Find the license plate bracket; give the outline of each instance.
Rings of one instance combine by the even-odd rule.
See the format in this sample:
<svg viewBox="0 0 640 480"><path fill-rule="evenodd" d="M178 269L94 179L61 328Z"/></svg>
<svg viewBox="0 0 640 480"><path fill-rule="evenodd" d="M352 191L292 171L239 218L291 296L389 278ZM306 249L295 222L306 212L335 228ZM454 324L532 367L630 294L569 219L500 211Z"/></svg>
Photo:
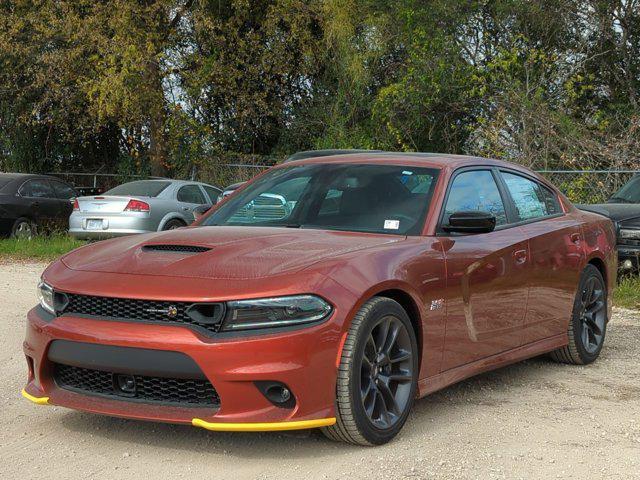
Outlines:
<svg viewBox="0 0 640 480"><path fill-rule="evenodd" d="M89 230L102 230L103 228L103 220L101 219L87 219L86 222L86 229Z"/></svg>

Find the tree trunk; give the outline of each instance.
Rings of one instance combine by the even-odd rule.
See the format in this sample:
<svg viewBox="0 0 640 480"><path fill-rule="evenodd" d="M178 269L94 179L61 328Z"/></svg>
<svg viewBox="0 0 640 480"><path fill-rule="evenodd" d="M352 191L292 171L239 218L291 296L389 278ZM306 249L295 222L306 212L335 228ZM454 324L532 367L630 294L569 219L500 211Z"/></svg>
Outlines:
<svg viewBox="0 0 640 480"><path fill-rule="evenodd" d="M165 123L166 117L163 107L150 117L149 130L150 139L149 150L149 159L151 175L162 177L166 176L168 172L168 159L167 136L165 130Z"/></svg>
<svg viewBox="0 0 640 480"><path fill-rule="evenodd" d="M167 176L169 163L168 140L165 128L167 119L164 94L162 87L162 81L157 61L154 59L147 64L147 70L148 84L151 91L149 126L149 162L151 175L162 177Z"/></svg>

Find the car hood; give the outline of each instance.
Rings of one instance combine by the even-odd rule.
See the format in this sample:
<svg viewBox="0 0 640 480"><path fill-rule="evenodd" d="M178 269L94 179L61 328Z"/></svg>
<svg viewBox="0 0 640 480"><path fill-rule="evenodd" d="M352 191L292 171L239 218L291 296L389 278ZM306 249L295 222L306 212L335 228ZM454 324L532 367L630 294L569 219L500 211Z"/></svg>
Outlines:
<svg viewBox="0 0 640 480"><path fill-rule="evenodd" d="M126 237L91 244L71 252L62 258L62 262L70 269L82 271L182 277L196 277L222 279L252 279L297 272L324 259L359 250L402 241L406 237L378 234L371 234L320 230L253 227L195 227L163 232ZM199 252L183 252L153 249L153 245L205 247L210 250Z"/></svg>
<svg viewBox="0 0 640 480"><path fill-rule="evenodd" d="M640 204L606 203L608 204L580 205L576 205L579 209L596 213L606 216L612 220L617 222L621 222L625 224L636 224L640 225Z"/></svg>

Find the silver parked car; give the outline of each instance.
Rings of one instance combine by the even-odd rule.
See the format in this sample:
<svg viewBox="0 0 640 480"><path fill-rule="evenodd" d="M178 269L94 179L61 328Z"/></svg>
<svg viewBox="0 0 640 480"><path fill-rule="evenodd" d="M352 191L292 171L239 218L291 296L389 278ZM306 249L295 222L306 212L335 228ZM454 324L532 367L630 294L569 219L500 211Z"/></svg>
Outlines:
<svg viewBox="0 0 640 480"><path fill-rule="evenodd" d="M213 186L197 182L159 179L134 181L120 185L98 196L85 196L76 199L73 211L69 219L69 233L76 238L85 239L108 238L117 236L173 229L191 224L194 220L193 210L200 205L214 205L222 191Z"/></svg>

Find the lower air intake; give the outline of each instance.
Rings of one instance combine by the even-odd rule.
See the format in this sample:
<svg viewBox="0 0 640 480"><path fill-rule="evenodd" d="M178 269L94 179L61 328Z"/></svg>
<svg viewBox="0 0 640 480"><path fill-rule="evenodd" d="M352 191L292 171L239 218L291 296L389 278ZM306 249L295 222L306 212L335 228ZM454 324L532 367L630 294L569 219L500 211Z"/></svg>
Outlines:
<svg viewBox="0 0 640 480"><path fill-rule="evenodd" d="M220 399L215 389L208 380L169 378L138 375L127 375L60 364L54 364L54 378L57 385L61 388L84 394L108 397L115 399L156 404L190 407L219 407Z"/></svg>

